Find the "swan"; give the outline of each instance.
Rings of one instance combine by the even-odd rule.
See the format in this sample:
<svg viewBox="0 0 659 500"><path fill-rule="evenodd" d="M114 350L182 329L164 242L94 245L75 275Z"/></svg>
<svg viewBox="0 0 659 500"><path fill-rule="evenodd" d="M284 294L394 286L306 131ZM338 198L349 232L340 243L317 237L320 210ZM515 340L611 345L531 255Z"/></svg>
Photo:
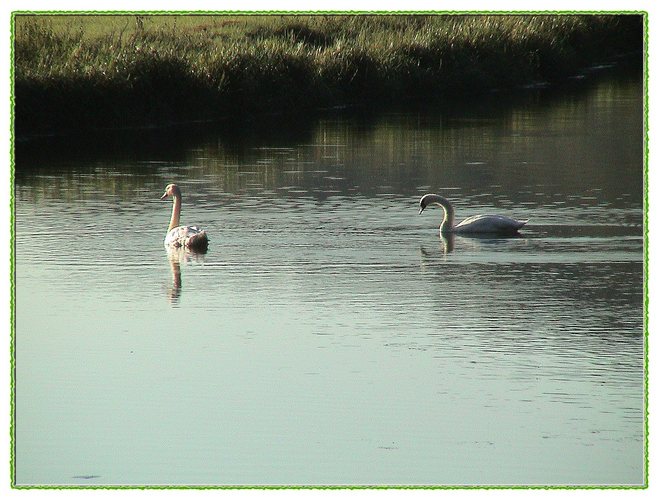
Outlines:
<svg viewBox="0 0 659 500"><path fill-rule="evenodd" d="M200 229L194 226L179 226L182 198L180 188L175 184L170 184L166 186L165 192L160 199L164 200L169 197L173 197L173 207L172 214L167 234L164 241L165 246L176 248L184 247L194 251L203 252L207 250L209 241L206 231Z"/></svg>
<svg viewBox="0 0 659 500"><path fill-rule="evenodd" d="M440 234L446 234L450 233L461 234L488 234L513 235L517 233L520 228L526 224L528 220L519 221L506 216L496 215L477 215L469 217L458 224L454 226L454 209L448 199L436 194L426 194L420 200L419 216L430 204L436 204L441 206L444 211L444 217L440 226Z"/></svg>

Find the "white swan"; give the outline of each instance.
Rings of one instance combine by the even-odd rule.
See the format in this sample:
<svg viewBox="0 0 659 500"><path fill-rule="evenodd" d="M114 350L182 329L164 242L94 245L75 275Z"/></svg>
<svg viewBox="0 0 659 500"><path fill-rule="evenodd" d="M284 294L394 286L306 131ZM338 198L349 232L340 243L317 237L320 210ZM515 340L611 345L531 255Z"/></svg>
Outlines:
<svg viewBox="0 0 659 500"><path fill-rule="evenodd" d="M169 184L166 188L161 200L165 200L169 196L173 197L173 207L172 214L167 234L164 241L165 246L177 248L184 247L194 251L203 252L207 250L209 241L206 232L194 226L179 226L182 198L180 188L175 184Z"/></svg>
<svg viewBox="0 0 659 500"><path fill-rule="evenodd" d="M511 235L516 234L520 228L528 222L527 220L518 221L509 217L498 215L478 215L469 217L458 224L454 226L454 210L448 199L436 194L426 194L419 201L420 206L419 215L423 212L428 205L433 204L440 205L444 211L444 217L440 226L440 234L452 233L488 234Z"/></svg>

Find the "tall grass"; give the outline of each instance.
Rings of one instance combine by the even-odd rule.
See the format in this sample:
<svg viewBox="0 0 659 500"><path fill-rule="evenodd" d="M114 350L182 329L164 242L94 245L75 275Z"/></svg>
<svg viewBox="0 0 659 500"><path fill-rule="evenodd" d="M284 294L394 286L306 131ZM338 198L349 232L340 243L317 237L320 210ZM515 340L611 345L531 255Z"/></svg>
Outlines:
<svg viewBox="0 0 659 500"><path fill-rule="evenodd" d="M14 63L17 133L29 134L73 128L131 126L200 119L247 113L279 112L362 101L383 102L505 88L529 82L558 80L601 58L642 48L642 17L629 15L368 15L348 16L326 15L282 16L118 16L30 15L14 15Z"/></svg>

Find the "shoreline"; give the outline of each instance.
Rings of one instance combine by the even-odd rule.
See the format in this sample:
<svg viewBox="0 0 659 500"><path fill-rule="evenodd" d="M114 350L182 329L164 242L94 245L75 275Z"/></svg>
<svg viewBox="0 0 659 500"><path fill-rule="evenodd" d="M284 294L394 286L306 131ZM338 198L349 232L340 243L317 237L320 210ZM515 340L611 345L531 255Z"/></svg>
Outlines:
<svg viewBox="0 0 659 500"><path fill-rule="evenodd" d="M385 108L415 102L448 100L501 92L513 92L536 85L559 86L582 74L586 67L606 63L624 54L632 64L643 64L643 17L639 15L594 15L342 16L209 16L214 24L187 16L113 16L112 22L126 22L124 31L93 32L107 27L108 17L15 15L14 58L15 138L18 142L32 138L114 130L145 130L232 119L244 120L266 115L281 116L342 107L376 106ZM198 23L182 26L182 21Z"/></svg>

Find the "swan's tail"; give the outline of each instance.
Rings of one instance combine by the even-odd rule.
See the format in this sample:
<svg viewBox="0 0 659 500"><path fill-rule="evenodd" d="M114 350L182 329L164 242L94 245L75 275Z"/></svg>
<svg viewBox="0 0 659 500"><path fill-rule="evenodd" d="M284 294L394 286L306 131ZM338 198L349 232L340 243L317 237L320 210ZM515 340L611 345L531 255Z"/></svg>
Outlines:
<svg viewBox="0 0 659 500"><path fill-rule="evenodd" d="M186 243L186 247L192 250L201 252L205 252L208 248L209 240L205 230L203 230L198 233L192 235L187 239Z"/></svg>

